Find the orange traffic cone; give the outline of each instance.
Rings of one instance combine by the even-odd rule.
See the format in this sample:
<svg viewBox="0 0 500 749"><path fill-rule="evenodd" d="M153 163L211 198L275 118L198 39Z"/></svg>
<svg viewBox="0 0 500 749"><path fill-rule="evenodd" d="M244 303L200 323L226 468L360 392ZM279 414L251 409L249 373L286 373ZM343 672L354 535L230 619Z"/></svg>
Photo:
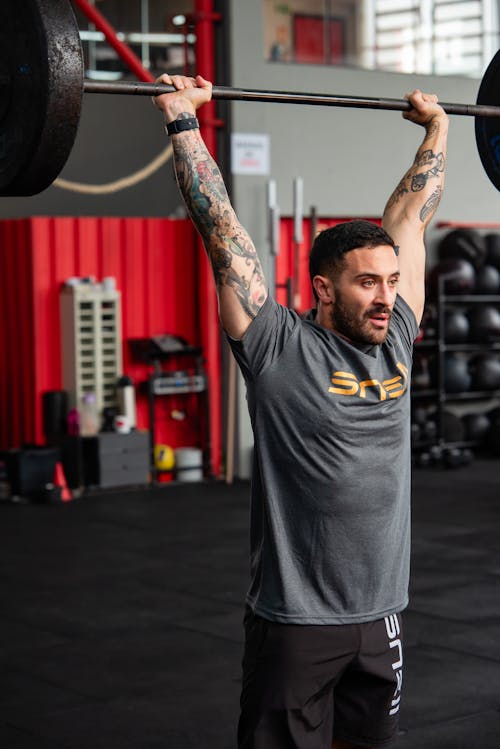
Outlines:
<svg viewBox="0 0 500 749"><path fill-rule="evenodd" d="M73 500L72 494L67 484L67 483L62 463L57 461L55 468L54 479L53 481L54 485L61 488L61 501L65 502Z"/></svg>

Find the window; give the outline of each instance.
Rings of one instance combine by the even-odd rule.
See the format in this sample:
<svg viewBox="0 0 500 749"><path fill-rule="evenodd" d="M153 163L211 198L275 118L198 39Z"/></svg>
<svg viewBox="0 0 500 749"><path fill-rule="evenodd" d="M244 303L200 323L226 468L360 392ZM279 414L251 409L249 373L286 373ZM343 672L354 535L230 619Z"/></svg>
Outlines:
<svg viewBox="0 0 500 749"><path fill-rule="evenodd" d="M345 58L345 20L341 18L325 18L318 16L295 14L293 20L293 37L294 61L301 63L313 63L342 64Z"/></svg>
<svg viewBox="0 0 500 749"><path fill-rule="evenodd" d="M286 3L264 0L264 36L267 59L271 61L308 64L346 65L397 72L480 77L500 45L497 0L290 0Z"/></svg>
<svg viewBox="0 0 500 749"><path fill-rule="evenodd" d="M188 20L193 11L193 0L126 0L94 0L93 4L117 32L119 38L129 45L141 60L144 67L156 75L164 72L192 74L194 55L193 47L195 39L194 29ZM83 12L76 8L76 15L83 47L87 77L108 79L126 77L130 74L128 68L105 40L104 35L93 26Z"/></svg>

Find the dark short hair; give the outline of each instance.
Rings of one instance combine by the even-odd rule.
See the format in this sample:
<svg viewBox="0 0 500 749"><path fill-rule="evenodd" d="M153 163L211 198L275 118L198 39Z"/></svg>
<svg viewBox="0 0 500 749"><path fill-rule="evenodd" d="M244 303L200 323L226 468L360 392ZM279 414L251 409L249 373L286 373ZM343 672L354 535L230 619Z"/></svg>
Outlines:
<svg viewBox="0 0 500 749"><path fill-rule="evenodd" d="M366 247L371 248L384 245L394 246L397 255L398 249L394 241L381 226L367 220L350 220L325 229L316 236L309 257L309 268L311 284L315 275L323 275L333 278L334 274L342 268L344 255L349 251L357 248ZM313 285L313 292L316 299L316 293Z"/></svg>

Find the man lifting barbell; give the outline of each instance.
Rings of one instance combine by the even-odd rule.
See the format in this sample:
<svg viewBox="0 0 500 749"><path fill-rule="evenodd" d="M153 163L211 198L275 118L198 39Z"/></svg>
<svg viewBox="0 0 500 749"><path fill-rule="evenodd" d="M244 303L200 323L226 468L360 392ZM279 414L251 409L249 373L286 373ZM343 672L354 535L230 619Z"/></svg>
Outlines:
<svg viewBox="0 0 500 749"><path fill-rule="evenodd" d="M408 96L412 108L402 116L425 127L425 135L414 161L391 196L383 213L383 228L366 221L349 221L319 233L310 254L310 274L317 307L307 320L278 304L268 293L257 251L233 210L220 172L201 138L195 111L211 99L212 85L201 77L162 76L160 82L175 86L175 91L155 98L172 138L176 179L192 219L203 240L215 277L221 322L245 380L255 441L251 509L251 583L247 598L246 631L238 740L240 749L319 749L385 746L397 733L402 678L401 613L408 601L410 510L410 374L413 344L424 306L425 230L437 207L443 190L448 118L435 96L416 91Z"/></svg>

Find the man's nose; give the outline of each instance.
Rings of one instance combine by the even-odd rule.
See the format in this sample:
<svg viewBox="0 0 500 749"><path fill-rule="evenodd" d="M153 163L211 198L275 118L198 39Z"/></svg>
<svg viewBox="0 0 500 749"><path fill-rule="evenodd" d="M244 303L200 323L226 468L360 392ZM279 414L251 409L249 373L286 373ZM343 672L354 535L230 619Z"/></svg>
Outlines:
<svg viewBox="0 0 500 749"><path fill-rule="evenodd" d="M393 307L392 306L394 299L394 289L388 284L384 283L380 283L377 287L376 303L389 307Z"/></svg>

